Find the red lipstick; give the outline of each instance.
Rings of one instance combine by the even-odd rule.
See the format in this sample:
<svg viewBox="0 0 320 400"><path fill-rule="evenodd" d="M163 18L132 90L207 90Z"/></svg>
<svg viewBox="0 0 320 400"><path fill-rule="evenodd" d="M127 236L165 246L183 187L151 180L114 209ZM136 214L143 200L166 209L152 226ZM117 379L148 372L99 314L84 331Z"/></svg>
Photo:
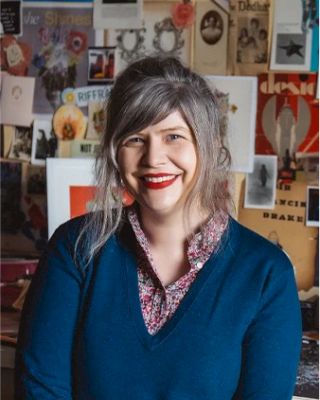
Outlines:
<svg viewBox="0 0 320 400"><path fill-rule="evenodd" d="M151 189L155 189L155 190L164 188L169 186L174 183L178 175L176 175L165 173L158 173L156 174L147 174L142 177L141 178L143 184L146 188Z"/></svg>

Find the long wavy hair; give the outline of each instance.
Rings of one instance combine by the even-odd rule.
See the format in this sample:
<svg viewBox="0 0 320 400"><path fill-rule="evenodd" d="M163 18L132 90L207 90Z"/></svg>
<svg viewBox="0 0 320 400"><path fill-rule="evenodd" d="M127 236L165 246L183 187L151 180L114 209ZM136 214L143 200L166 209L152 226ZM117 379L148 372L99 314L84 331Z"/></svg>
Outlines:
<svg viewBox="0 0 320 400"><path fill-rule="evenodd" d="M219 210L228 211L231 198L228 185L228 172L230 164L230 154L225 144L225 117L219 109L218 103L212 89L204 78L193 72L178 60L174 58L147 57L132 64L128 67L118 76L112 89L106 107L107 120L99 151L96 158L95 171L97 190L95 201L95 212L88 215L77 242L78 246L83 236L88 262L95 256L110 237L118 228L123 216L123 206L121 196L114 195L121 186L121 178L117 161L117 153L118 147L122 140L130 134L138 132L161 121L174 111L179 111L192 132L194 136L198 154L198 175L197 180L188 198L188 206L192 204L193 200L197 199L203 209L213 213Z"/></svg>

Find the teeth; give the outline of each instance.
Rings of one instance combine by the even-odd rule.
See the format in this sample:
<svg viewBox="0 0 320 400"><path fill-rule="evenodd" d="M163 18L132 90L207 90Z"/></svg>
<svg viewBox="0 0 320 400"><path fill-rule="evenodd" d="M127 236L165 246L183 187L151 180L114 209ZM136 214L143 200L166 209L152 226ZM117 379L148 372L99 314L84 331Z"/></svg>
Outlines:
<svg viewBox="0 0 320 400"><path fill-rule="evenodd" d="M166 181L172 180L175 176L176 175L168 175L170 176L156 177L144 177L144 179L146 182L159 183Z"/></svg>

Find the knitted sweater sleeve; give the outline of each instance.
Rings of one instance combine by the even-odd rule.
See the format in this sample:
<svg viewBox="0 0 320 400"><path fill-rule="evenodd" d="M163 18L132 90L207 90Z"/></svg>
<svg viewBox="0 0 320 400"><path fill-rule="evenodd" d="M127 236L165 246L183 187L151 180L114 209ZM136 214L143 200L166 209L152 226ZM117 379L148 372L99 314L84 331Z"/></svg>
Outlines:
<svg viewBox="0 0 320 400"><path fill-rule="evenodd" d="M291 400L293 395L301 346L301 316L295 280L292 265L284 255L280 266L285 268L274 268L269 274L264 284L259 307L255 317L247 330L243 344L242 367L240 381L237 392L232 400Z"/></svg>
<svg viewBox="0 0 320 400"><path fill-rule="evenodd" d="M41 259L24 305L20 327L16 356L16 379L15 383L16 399L40 399L44 400L59 399L70 400L72 396L72 371L71 366L73 342L78 312L82 275L75 265L66 229L62 225L50 241L48 249Z"/></svg>

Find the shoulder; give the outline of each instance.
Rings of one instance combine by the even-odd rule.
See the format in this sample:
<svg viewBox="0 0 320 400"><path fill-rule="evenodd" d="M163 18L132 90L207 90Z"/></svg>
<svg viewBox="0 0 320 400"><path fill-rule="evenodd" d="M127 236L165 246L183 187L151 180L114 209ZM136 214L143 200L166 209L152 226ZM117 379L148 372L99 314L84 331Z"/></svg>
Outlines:
<svg viewBox="0 0 320 400"><path fill-rule="evenodd" d="M269 272L276 270L277 272L289 270L293 269L291 262L285 252L268 240L250 229L244 226L232 218L230 218L229 231L230 229L230 241L236 243L237 249L237 259L242 260L247 263L249 269L255 266L258 268L262 268Z"/></svg>

